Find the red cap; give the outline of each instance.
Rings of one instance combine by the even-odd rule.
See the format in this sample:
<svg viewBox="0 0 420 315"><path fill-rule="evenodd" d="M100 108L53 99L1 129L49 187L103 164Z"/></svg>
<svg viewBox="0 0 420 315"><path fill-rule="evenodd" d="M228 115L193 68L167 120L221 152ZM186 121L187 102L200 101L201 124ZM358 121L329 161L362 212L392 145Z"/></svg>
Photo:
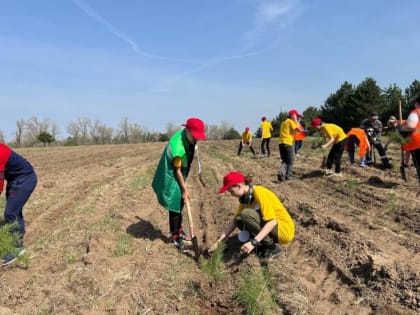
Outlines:
<svg viewBox="0 0 420 315"><path fill-rule="evenodd" d="M250 130L249 126L248 128L247 126L245 129L246 132Z"/></svg>
<svg viewBox="0 0 420 315"><path fill-rule="evenodd" d="M205 127L204 123L201 119L197 118L189 118L185 124L182 124L182 126L185 126L187 130L189 130L194 138L197 140L202 140L206 139L205 131Z"/></svg>
<svg viewBox="0 0 420 315"><path fill-rule="evenodd" d="M260 119L263 121L265 121L266 120L266 116L264 116Z"/></svg>
<svg viewBox="0 0 420 315"><path fill-rule="evenodd" d="M288 116L296 115L298 117L302 117L302 115L295 109L293 109L288 112Z"/></svg>
<svg viewBox="0 0 420 315"><path fill-rule="evenodd" d="M223 186L224 187L220 188L219 193L223 193L233 186L234 185L244 182L245 182L245 177L242 173L234 171L231 172L224 176L223 181Z"/></svg>
<svg viewBox="0 0 420 315"><path fill-rule="evenodd" d="M314 118L313 120L312 118L311 128L315 128L320 125L322 124L322 122L321 118Z"/></svg>

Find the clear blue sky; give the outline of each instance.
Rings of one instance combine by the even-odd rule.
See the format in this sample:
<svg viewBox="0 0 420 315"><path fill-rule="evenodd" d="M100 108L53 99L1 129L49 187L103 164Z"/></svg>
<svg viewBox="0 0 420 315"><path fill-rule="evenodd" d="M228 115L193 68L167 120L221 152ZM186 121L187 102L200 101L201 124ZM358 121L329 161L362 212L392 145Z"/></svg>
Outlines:
<svg viewBox="0 0 420 315"><path fill-rule="evenodd" d="M367 77L373 77L381 88L395 83L404 90L417 78L420 70L420 0L277 0L165 0L0 0L0 128L8 141L12 140L18 119L28 119L34 115L41 120L48 118L60 125L61 137L66 137L66 125L80 117L96 119L109 126L116 128L123 117L128 117L130 123L137 123L154 131L164 131L167 123L182 124L190 116L201 117L206 123L219 125L224 120L240 131L247 126L256 131L262 115L271 119L283 111L295 108L301 111L310 106L319 107L331 93L335 92L345 80L357 85Z"/></svg>

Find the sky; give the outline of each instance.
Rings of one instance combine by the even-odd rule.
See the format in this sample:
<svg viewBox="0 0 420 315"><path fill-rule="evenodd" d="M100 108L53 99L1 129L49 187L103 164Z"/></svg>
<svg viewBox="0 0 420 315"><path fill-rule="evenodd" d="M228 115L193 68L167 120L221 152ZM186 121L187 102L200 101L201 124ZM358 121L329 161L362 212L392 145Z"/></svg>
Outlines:
<svg viewBox="0 0 420 315"><path fill-rule="evenodd" d="M123 117L151 131L165 131L168 124L180 125L190 117L200 117L206 124L219 125L224 121L240 131L247 127L257 131L262 115L272 120L281 112L296 109L301 112L310 106L318 107L346 81L358 86L367 77L373 77L382 89L394 84L405 90L420 75L420 0L200 0L0 0L0 129L8 141L13 140L17 120L35 117L39 120L50 119L60 127L60 138L67 137L66 126L83 116L117 129Z"/></svg>

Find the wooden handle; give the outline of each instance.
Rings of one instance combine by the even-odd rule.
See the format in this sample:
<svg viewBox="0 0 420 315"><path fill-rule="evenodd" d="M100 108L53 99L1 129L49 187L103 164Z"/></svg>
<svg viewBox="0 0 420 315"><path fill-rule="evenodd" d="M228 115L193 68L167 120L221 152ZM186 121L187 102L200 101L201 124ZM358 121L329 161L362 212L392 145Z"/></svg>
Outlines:
<svg viewBox="0 0 420 315"><path fill-rule="evenodd" d="M194 232L192 216L190 205L189 201L187 200L186 199L185 206L186 204L188 218L190 230L191 237L193 237L195 236Z"/></svg>

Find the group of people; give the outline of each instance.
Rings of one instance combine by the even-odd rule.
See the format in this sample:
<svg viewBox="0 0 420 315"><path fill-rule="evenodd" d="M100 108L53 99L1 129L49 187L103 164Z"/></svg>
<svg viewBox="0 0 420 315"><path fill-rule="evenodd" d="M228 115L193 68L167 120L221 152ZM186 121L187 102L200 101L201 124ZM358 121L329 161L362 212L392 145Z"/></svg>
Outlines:
<svg viewBox="0 0 420 315"><path fill-rule="evenodd" d="M226 240L237 227L240 231L241 251L245 254L255 253L261 257L272 259L278 257L281 252L280 245L289 244L294 239L295 228L293 220L287 210L274 192L263 186L253 184L250 177L236 171L231 171L223 177L223 184L218 193L229 192L233 197L238 198L239 204L233 219L209 249L210 252L214 251L222 241ZM189 240L182 225L182 210L186 201L191 197L185 182L189 172L198 140L206 139L204 122L198 118L191 118L186 121L185 127L172 136L164 150L153 180L153 188L161 205L169 211L170 242L182 251L188 250ZM362 167L372 163L371 145L377 149L384 167L391 167L384 148L380 140L382 126L377 113L372 113L368 119L362 121L361 126L350 130L347 134L336 124L324 122L321 118L313 118L310 128L320 130L323 140L318 147L325 149L332 146L327 156L326 175L341 175L341 160L344 150L348 149L350 162L354 164L355 145L359 146L359 154ZM291 179L293 174L293 160L301 143L296 144L295 134L306 133L299 121L300 115L298 111L293 109L288 112L288 116L280 125L279 147L281 163L277 178L281 181ZM417 98L413 109L405 122L397 122L398 130L408 133L408 140L404 145L404 150L411 153L420 184L420 98ZM263 116L261 125L262 133L262 154L270 155L269 145L272 128L271 124ZM252 133L247 126L243 133L238 152L239 156L244 145L248 145L254 156L255 152L251 145Z"/></svg>
<svg viewBox="0 0 420 315"><path fill-rule="evenodd" d="M339 126L322 122L321 118L316 118L312 120L312 127L319 129L324 139L324 144L320 147L324 149L333 144L327 158L327 165L326 174L333 174L341 176L341 159L344 149L348 150L350 164L354 165L355 146L359 147L360 166L365 167L370 165L375 162L375 157L374 148L378 151L383 168L393 168L386 154L386 149L392 140L389 140L385 146L382 145L381 136L383 129L382 123L377 112L372 112L369 118L362 121L360 127L351 129L346 135ZM402 161L402 167L407 167L411 156L416 170L418 179L420 184L420 124L419 120L420 114L420 98L417 98L413 109L405 121L399 121L392 115L388 121L387 126L388 130L395 130L399 132L406 138L402 148L404 155ZM332 165L335 165L335 172L332 171Z"/></svg>
<svg viewBox="0 0 420 315"><path fill-rule="evenodd" d="M237 226L241 231L239 239L242 243L241 250L244 254L249 254L254 251L261 257L271 260L277 258L281 252L279 245L289 244L294 238L294 223L286 209L274 192L260 185L254 185L250 177L236 171L231 171L223 177L223 184L218 193L229 192L233 197L238 198L239 204L234 218L213 245L209 248L210 252L216 250L217 246L229 236ZM185 183L189 173L196 149L197 141L206 139L204 122L198 118L189 118L180 130L171 137L163 152L153 179L152 186L159 203L169 212L170 243L183 252L188 251L191 244L191 239L184 232L182 213L185 204L191 196ZM250 142L249 138L243 136L244 143ZM242 148L241 144L238 154Z"/></svg>
<svg viewBox="0 0 420 315"><path fill-rule="evenodd" d="M239 204L233 219L209 250L214 251L237 227L240 231L241 251L245 254L255 253L261 257L275 259L281 252L280 245L286 245L293 241L295 230L294 222L287 210L274 192L261 185L254 185L250 177L236 171L232 171L225 174L219 193L229 192L233 197L238 198ZM170 139L163 152L153 179L152 186L159 202L169 213L170 242L180 250L187 251L191 241L184 231L182 211L186 202L191 198L186 182L196 150L197 141L206 139L204 122L198 118L190 118ZM23 214L23 208L37 185L37 176L31 164L23 157L4 144L0 144L0 195L3 191L5 179L7 183L6 190L5 223L11 226L11 232L17 236L14 250L1 257L3 265L8 265L25 251L23 240L25 232L25 224ZM355 144L359 146L360 163L370 164L372 157L369 153L372 145L379 151L381 161L386 167L390 164L380 140L381 124L376 113L372 113L369 119L362 121L360 128L352 128L347 134L338 125L323 122L321 118L314 118L310 127L320 131L323 137L322 150L332 146L327 158L327 174L333 174L332 168L334 165L334 174L341 174L341 158L346 146L349 152L350 163L354 163ZM291 110L280 126L279 148L282 161L278 175L278 180L288 180L292 178L294 156L297 152L295 135L304 131L299 122L301 116L297 110ZM407 139L402 148L410 153L420 182L420 98L416 98L415 104L406 121L396 123L398 130L407 134ZM272 130L271 124L263 117L263 141L266 152L270 156L269 144ZM252 136L246 138L243 134L239 155L243 144L250 144ZM244 132L250 132L249 127Z"/></svg>

